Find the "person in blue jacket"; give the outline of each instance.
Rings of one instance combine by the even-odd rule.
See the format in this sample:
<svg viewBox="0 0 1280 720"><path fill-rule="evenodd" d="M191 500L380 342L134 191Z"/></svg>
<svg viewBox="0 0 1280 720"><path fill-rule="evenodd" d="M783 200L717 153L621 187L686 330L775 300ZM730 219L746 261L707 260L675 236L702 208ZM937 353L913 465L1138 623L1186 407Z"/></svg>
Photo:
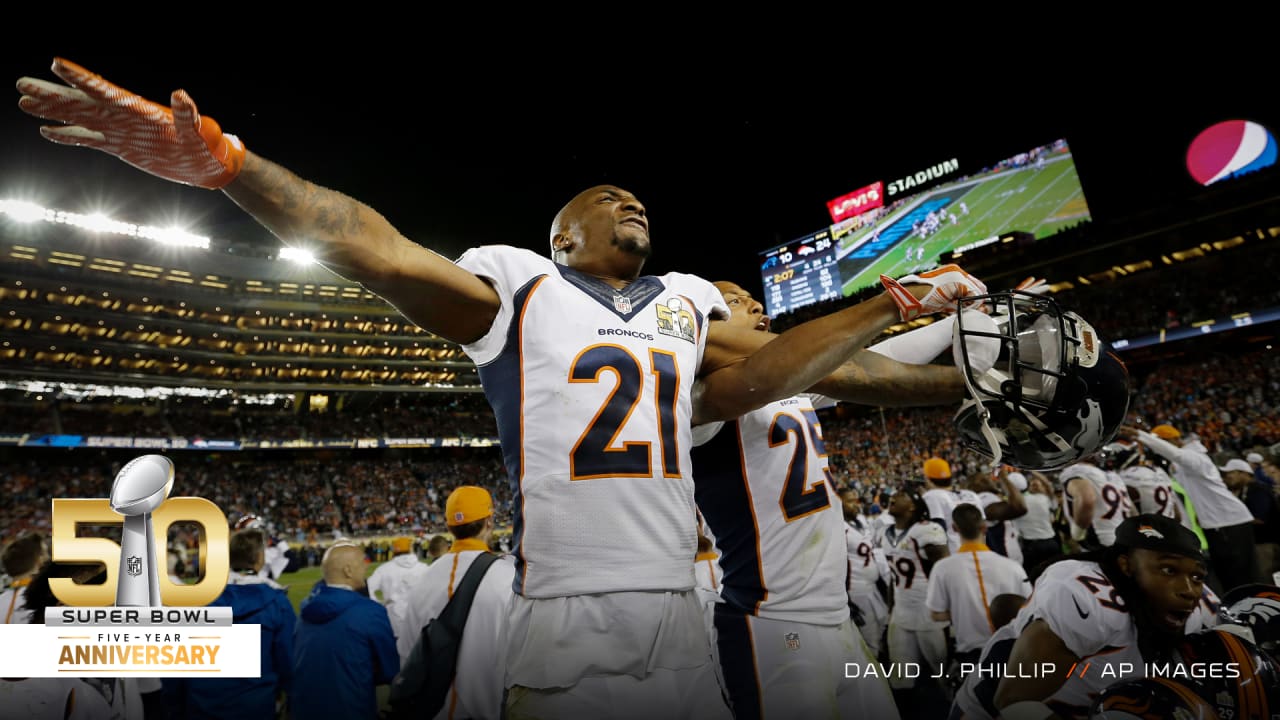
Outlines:
<svg viewBox="0 0 1280 720"><path fill-rule="evenodd" d="M290 703L293 718L309 720L331 718L375 720L379 715L376 686L390 683L399 672L400 664L393 632L385 607L359 593L365 585L366 568L364 555L360 547L350 542L338 541L327 550L322 562L323 578L301 605L300 620L295 631L293 664L294 680Z"/></svg>
<svg viewBox="0 0 1280 720"><path fill-rule="evenodd" d="M162 682L169 717L202 720L233 718L237 720L275 720L278 706L290 689L292 677L292 652L296 615L284 589L269 579L263 571L265 560L265 534L259 530L242 530L234 533L229 540L229 559L231 568L226 589L209 607L232 607L234 624L260 624L261 660L261 676L257 678L164 678Z"/></svg>

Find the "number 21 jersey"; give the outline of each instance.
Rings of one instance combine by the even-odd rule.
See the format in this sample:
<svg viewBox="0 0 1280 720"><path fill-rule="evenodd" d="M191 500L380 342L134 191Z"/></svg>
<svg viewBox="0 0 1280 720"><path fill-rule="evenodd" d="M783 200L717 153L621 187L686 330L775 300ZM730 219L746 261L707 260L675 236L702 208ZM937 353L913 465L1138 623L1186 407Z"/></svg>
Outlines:
<svg viewBox="0 0 1280 720"><path fill-rule="evenodd" d="M488 334L463 348L477 365L485 393L495 413L506 469L513 489L515 592L534 598L626 591L691 589L694 585L695 513L690 466L691 389L705 346L709 316L728 315L721 295L709 282L683 273L641 277L622 290L528 251L503 245L469 249L456 263L491 283L502 305Z"/></svg>

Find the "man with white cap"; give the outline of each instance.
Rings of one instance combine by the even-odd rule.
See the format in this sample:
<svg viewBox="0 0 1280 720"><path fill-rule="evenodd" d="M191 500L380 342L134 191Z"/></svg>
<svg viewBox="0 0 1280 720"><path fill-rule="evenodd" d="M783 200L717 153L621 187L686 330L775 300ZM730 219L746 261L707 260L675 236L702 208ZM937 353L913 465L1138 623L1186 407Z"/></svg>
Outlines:
<svg viewBox="0 0 1280 720"><path fill-rule="evenodd" d="M509 604L512 597L515 567L509 556L504 556L487 570L476 591L463 631L458 653L455 679L437 717L474 718L498 718L502 710L506 665ZM452 547L411 584L408 595L411 599L407 610L406 637L398 638L397 647L403 663L427 624L442 612L474 561L488 550L494 527L492 498L488 491L478 486L459 486L448 496L445 509L446 522L454 539Z"/></svg>
<svg viewBox="0 0 1280 720"><path fill-rule="evenodd" d="M1127 426L1120 427L1119 436L1136 440L1170 462L1173 477L1182 485L1196 510L1198 522L1208 542L1210 561L1209 585L1219 592L1257 581L1256 556L1252 525L1253 517L1248 508L1224 483L1220 470L1209 456L1205 447L1194 434L1184 435L1170 424L1155 426L1150 432Z"/></svg>
<svg viewBox="0 0 1280 720"><path fill-rule="evenodd" d="M1238 458L1233 458L1220 468L1225 483L1232 492L1243 501L1253 516L1254 543L1259 570L1263 578L1269 578L1276 570L1277 555L1280 548L1280 513L1272 488L1259 482L1251 464Z"/></svg>
<svg viewBox="0 0 1280 720"><path fill-rule="evenodd" d="M1252 470L1256 481L1273 494L1276 490L1276 485L1275 481L1267 471L1267 465L1271 465L1271 470L1275 469L1274 465L1268 462L1261 453L1254 451L1247 454L1245 458Z"/></svg>

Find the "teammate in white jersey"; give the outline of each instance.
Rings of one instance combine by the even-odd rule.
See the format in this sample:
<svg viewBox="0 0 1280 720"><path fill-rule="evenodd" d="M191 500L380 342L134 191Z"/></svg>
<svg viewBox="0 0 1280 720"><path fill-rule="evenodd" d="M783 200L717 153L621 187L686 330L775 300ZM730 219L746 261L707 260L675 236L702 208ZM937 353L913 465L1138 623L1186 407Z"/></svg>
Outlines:
<svg viewBox="0 0 1280 720"><path fill-rule="evenodd" d="M1121 441L1116 441L1106 445L1097 455L1096 462L1103 470L1119 476L1126 488L1132 505L1139 514L1158 514L1178 520L1191 529L1190 520L1182 505L1181 499L1172 487L1172 481L1168 474L1150 464L1140 444Z"/></svg>
<svg viewBox="0 0 1280 720"><path fill-rule="evenodd" d="M922 468L925 489L921 495L928 509L928 517L936 523L947 533L949 550L954 553L961 543L960 537L951 524L952 513L956 506L964 503L973 504L981 509L982 504L977 494L971 490L959 488L954 483L950 464L942 458L930 457L924 461Z"/></svg>
<svg viewBox="0 0 1280 720"><path fill-rule="evenodd" d="M1225 486L1220 470L1210 457L1204 444L1193 433L1184 437L1180 431L1169 425L1164 424L1153 427L1149 433L1127 425L1120 429L1120 436L1138 442L1170 463L1172 475L1182 487L1193 506L1198 524L1202 528L1210 556L1210 586L1226 590L1255 581L1258 572L1253 531L1254 518L1245 503Z"/></svg>
<svg viewBox="0 0 1280 720"><path fill-rule="evenodd" d="M1090 462L1079 462L1068 466L1061 471L1059 480L1063 488L1064 511L1071 525L1072 536L1087 550L1099 549L1114 544L1116 529L1126 517L1135 514L1125 485L1118 476L1110 475Z"/></svg>
<svg viewBox="0 0 1280 720"><path fill-rule="evenodd" d="M698 504L722 553L721 564L725 572L721 594L723 602L715 607L715 625L722 672L735 717L898 716L893 697L882 677L874 674L852 678L843 675L847 662L866 667L875 661L851 619L845 579L849 563L843 505L835 495L815 405L830 405L830 399L805 395L777 401L729 422L695 427L694 474ZM716 282L733 314L729 322L765 332L769 322L760 304L735 283ZM947 368L920 371L937 375L937 382L913 389L916 400L958 400L959 379ZM833 392L841 389L838 383L829 382Z"/></svg>
<svg viewBox="0 0 1280 720"><path fill-rule="evenodd" d="M929 576L934 564L949 554L947 535L939 525L928 517L928 510L922 498L906 490L900 490L891 497L889 511L896 523L886 530L882 543L894 581L893 602L887 635L889 661L896 668L918 667L921 678L908 677L905 673L896 673L889 679L904 717L926 716L941 699L942 688L935 679L940 675L947 658L946 624L933 620L926 604ZM914 686L921 695L905 692Z"/></svg>
<svg viewBox="0 0 1280 720"><path fill-rule="evenodd" d="M1162 515L1177 520L1189 529L1194 531L1190 515L1186 510L1182 498L1174 488L1171 477L1162 469L1145 463L1141 458L1138 462L1120 471L1119 475L1129 491L1130 498L1139 513L1150 513Z"/></svg>
<svg viewBox="0 0 1280 720"><path fill-rule="evenodd" d="M953 309L957 297L985 292L985 286L953 265L898 281L882 278L886 294L771 337L709 320L726 312L719 294L707 281L683 274L640 277L651 248L647 210L634 195L614 186L596 186L576 196L555 216L550 233L552 260L515 247L487 246L470 250L455 264L408 239L373 209L339 192L318 187L252 152L199 111L184 90L173 93L170 108L152 103L66 60L56 59L52 70L72 87L29 78L18 81L21 109L60 124L41 131L53 142L93 147L167 180L222 191L285 243L305 243L321 264L387 300L415 325L461 345L480 368L481 381L495 413L509 477L516 493L515 544L517 571L507 675L509 711L527 717L637 713L673 717L713 714L718 695L694 586L693 492L688 458L691 424L731 418L810 388L836 371L890 322ZM844 370L848 382L882 393L884 377L866 372L856 362Z"/></svg>
<svg viewBox="0 0 1280 720"><path fill-rule="evenodd" d="M1084 718L1094 695L1122 678L1146 675L1146 663L1169 662L1177 639L1217 623L1218 599L1204 583L1207 568L1196 536L1171 518L1146 514L1127 518L1117 530L1115 543L1106 549L1052 563L1038 579L1029 602L1009 625L999 630L986 645L977 668L970 668L954 707L966 718L1049 718Z"/></svg>
<svg viewBox="0 0 1280 720"><path fill-rule="evenodd" d="M873 657L879 658L888 621L889 608L880 587L887 588L892 579L884 551L878 547L875 529L867 522L861 522L859 511L860 506L855 489L846 487L839 490L846 526L846 542L849 565L847 587L849 602L857 609L860 620L859 629Z"/></svg>

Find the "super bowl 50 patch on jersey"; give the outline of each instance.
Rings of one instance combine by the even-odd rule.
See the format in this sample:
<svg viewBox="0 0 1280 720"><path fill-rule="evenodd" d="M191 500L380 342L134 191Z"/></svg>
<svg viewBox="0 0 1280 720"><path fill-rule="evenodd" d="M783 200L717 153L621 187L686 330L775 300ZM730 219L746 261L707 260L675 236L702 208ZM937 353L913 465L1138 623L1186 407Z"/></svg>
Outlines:
<svg viewBox="0 0 1280 720"><path fill-rule="evenodd" d="M656 304L657 321L659 333L683 339L692 343L696 341L694 317L691 311L684 307L685 303L682 299L672 297L664 304Z"/></svg>

